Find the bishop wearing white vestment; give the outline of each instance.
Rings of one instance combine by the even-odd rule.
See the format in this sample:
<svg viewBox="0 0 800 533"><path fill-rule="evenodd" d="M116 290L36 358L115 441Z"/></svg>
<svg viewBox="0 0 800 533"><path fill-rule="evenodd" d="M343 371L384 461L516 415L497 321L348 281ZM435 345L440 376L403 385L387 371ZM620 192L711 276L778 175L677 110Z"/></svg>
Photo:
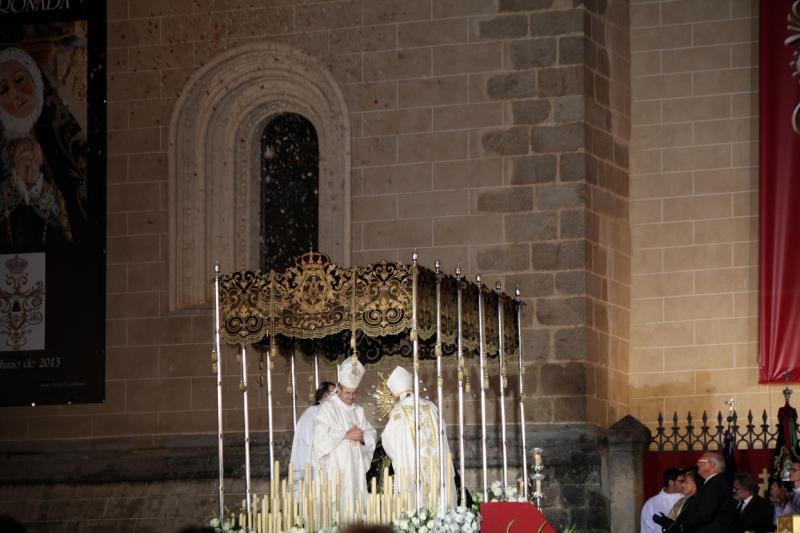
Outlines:
<svg viewBox="0 0 800 533"><path fill-rule="evenodd" d="M415 450L414 402L413 393L413 375L403 368L398 366L392 372L387 381L387 385L392 394L397 400L389 415L387 423L381 435L382 446L391 460L395 475L396 489L402 471L405 477L407 490L414 490L416 457ZM434 403L424 398L419 398L421 487L423 496L432 491L431 482L438 488L439 476L438 411ZM446 481L444 497L448 496L448 486L451 500L446 504L453 505L456 497L454 479L451 475ZM443 457L447 460L450 451L448 441L443 438ZM445 475L449 472L445 464Z"/></svg>
<svg viewBox="0 0 800 533"><path fill-rule="evenodd" d="M365 509L367 490L366 473L369 469L376 444L377 432L366 418L362 407L355 404L356 393L365 372L363 365L356 358L350 357L339 368L338 386L336 392L320 405L315 418L314 435L311 451L311 460L314 470L324 468L328 479L334 479L338 470L340 478L340 493L337 497L340 513L349 508L351 514L356 508L356 501L361 510Z"/></svg>

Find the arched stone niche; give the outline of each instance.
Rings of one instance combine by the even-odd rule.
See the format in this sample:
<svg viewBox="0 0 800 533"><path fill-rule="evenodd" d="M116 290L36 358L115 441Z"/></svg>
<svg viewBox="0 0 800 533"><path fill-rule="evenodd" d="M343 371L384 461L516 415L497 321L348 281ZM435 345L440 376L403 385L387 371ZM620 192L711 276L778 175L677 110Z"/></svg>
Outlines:
<svg viewBox="0 0 800 533"><path fill-rule="evenodd" d="M209 306L212 294L210 283L214 263L218 260L222 272L257 268L259 264L260 212L260 137L265 125L275 114L285 112L297 113L309 119L317 129L320 150L319 233L320 250L330 255L339 264L350 265L350 134L347 108L338 85L324 66L312 57L286 46L268 43L253 43L222 53L192 76L178 100L170 122L169 165L169 310Z"/></svg>

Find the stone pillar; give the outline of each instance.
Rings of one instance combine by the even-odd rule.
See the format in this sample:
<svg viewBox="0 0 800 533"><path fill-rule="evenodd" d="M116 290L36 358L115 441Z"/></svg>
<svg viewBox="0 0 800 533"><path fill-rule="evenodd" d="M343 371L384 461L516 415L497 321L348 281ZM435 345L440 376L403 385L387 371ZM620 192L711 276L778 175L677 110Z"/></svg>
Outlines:
<svg viewBox="0 0 800 533"><path fill-rule="evenodd" d="M643 454L648 448L651 438L650 430L631 415L627 415L610 427L607 434L607 474L608 481L605 485L609 504L609 522L611 531L638 532L640 513L643 503Z"/></svg>

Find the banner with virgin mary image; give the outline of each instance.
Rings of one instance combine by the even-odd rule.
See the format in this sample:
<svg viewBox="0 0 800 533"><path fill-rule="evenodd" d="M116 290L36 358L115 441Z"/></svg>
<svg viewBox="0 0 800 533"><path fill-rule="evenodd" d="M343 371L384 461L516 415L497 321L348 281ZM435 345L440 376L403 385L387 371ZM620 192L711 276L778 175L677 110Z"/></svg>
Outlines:
<svg viewBox="0 0 800 533"><path fill-rule="evenodd" d="M105 339L105 0L56 0L7 2L0 0L0 405L17 405L100 402L104 399Z"/></svg>

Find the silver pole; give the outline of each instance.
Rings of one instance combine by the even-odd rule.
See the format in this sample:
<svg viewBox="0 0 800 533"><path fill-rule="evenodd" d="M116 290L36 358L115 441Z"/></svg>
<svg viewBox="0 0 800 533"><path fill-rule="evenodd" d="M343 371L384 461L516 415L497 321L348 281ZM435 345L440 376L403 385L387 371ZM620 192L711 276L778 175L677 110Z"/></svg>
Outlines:
<svg viewBox="0 0 800 533"><path fill-rule="evenodd" d="M477 274L476 279L478 287L478 307L479 329L479 360L480 382L481 433L482 471L482 481L484 498L488 499L488 479L487 456L486 423L486 397L487 379L485 363L485 342L484 319L484 308L481 275Z"/></svg>
<svg viewBox="0 0 800 533"><path fill-rule="evenodd" d="M441 324L441 286L440 263L438 257L435 262L436 282L436 330L437 334L435 347L437 380L437 400L438 416L439 476L439 507L442 512L445 511L447 503L445 499L446 495L445 464L444 444L447 438L444 432L443 407L443 384L442 361Z"/></svg>
<svg viewBox="0 0 800 533"><path fill-rule="evenodd" d="M458 435L459 457L460 491L460 505L465 507L466 497L465 461L464 430L464 378L465 368L463 356L463 351L462 334L463 330L462 315L462 293L463 287L461 277L461 269L459 265L456 269L457 293L457 317L458 337L457 341L458 383Z"/></svg>
<svg viewBox="0 0 800 533"><path fill-rule="evenodd" d="M273 362L275 354L274 333L270 340L270 347L267 353L266 371L267 393L268 427L268 442L270 473L271 479L279 479L274 476L279 476L279 472L273 472L274 466L274 445L273 422L273 408L271 372L273 368Z"/></svg>
<svg viewBox="0 0 800 533"><path fill-rule="evenodd" d="M297 410L296 387L295 360L295 355L294 349L290 359L290 369L291 373L290 380L290 390L292 406L292 413L293 431L296 431L297 419Z"/></svg>
<svg viewBox="0 0 800 533"><path fill-rule="evenodd" d="M314 375L315 391L320 387L319 368L319 362L318 355L315 350L314 357Z"/></svg>
<svg viewBox="0 0 800 533"><path fill-rule="evenodd" d="M243 396L243 409L245 440L245 472L246 494L246 502L247 522L251 523L252 509L251 484L250 449L249 412L247 388L248 388L247 373L246 348L244 344L240 345L241 351L242 379L241 377L240 390Z"/></svg>
<svg viewBox="0 0 800 533"><path fill-rule="evenodd" d="M219 289L220 267L218 262L214 267L214 346L212 356L212 371L216 374L217 396L218 452L219 495L218 493L219 519L224 520L224 470L223 447L223 413L222 390L221 348L220 331L220 310Z"/></svg>
<svg viewBox="0 0 800 533"><path fill-rule="evenodd" d="M417 270L417 264L418 256L416 250L412 253L412 324L411 333L413 360L413 389L414 399L413 403L414 409L415 445L415 510L419 511L422 506L421 469L419 402L419 360L418 343L417 320L417 293L418 289Z"/></svg>
<svg viewBox="0 0 800 533"><path fill-rule="evenodd" d="M498 299L497 303L498 323L498 349L499 369L500 373L499 380L499 391L501 426L502 452L503 469L502 473L503 477L503 486L507 488L508 484L507 450L506 437L506 422L505 399L506 377L506 370L504 358L503 314L502 300L501 295L501 284L498 280L495 285L495 290Z"/></svg>
<svg viewBox="0 0 800 533"><path fill-rule="evenodd" d="M525 406L524 381L525 367L523 359L522 340L521 304L520 291L518 285L515 290L516 310L517 332L518 364L519 405L522 457L523 485L523 494L526 500L528 499L528 481L527 458L526 435Z"/></svg>

